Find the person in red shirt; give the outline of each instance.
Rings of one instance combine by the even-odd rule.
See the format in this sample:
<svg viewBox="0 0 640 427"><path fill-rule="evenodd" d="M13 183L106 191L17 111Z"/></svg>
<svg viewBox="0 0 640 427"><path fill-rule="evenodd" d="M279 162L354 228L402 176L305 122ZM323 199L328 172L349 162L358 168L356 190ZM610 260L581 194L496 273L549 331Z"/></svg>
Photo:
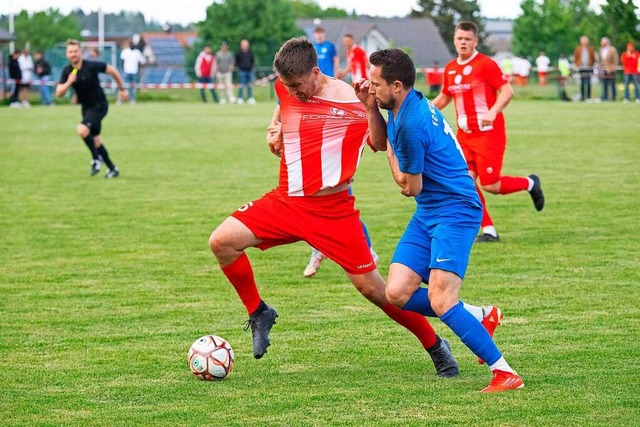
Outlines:
<svg viewBox="0 0 640 427"><path fill-rule="evenodd" d="M441 91L442 85L442 80L443 76L442 71L443 71L439 66L439 62L435 61L430 69L427 69L426 76L426 81L430 89L430 93L437 93Z"/></svg>
<svg viewBox="0 0 640 427"><path fill-rule="evenodd" d="M365 50L354 42L354 35L348 32L343 38L343 43L345 50L347 62L347 66L337 74L337 78L345 78L350 72L351 78L352 85L368 78L368 72L369 64L368 57Z"/></svg>
<svg viewBox="0 0 640 427"><path fill-rule="evenodd" d="M440 111L453 100L455 105L458 129L457 136L467 162L471 176L480 183L483 190L495 194L509 194L522 191L529 191L536 210L541 211L544 206L544 197L538 176L533 174L528 176L509 176L501 174L506 144L506 133L504 117L502 112L513 96L513 89L495 61L477 51L478 39L478 28L473 22L461 22L455 28L454 43L459 56L447 64L444 71L444 79L442 91L432 102ZM486 207L486 203L481 190L476 187L483 205L482 234L477 237L476 242L492 242L499 241L499 236Z"/></svg>
<svg viewBox="0 0 640 427"><path fill-rule="evenodd" d="M213 82L213 77L216 72L216 64L214 55L213 55L211 47L207 45L203 49L198 56L194 66L194 70L199 82L202 86L200 89L200 95L203 103L206 103L206 94L205 89L209 86L212 97L213 103L218 103L219 101Z"/></svg>
<svg viewBox="0 0 640 427"><path fill-rule="evenodd" d="M624 81L624 102L628 103L630 98L629 91L629 84L634 85L635 97L635 102L640 104L640 90L639 77L640 57L640 53L636 51L633 42L627 43L625 52L622 53L621 58L621 63L623 67Z"/></svg>
<svg viewBox="0 0 640 427"><path fill-rule="evenodd" d="M264 250L276 246L304 240L341 266L356 289L391 318L412 332L431 356L440 377L458 376L458 366L445 340L438 337L428 322L420 314L399 309L388 302L385 295L385 283L376 267L359 220L359 211L354 207L355 198L348 192L362 152L370 142L366 110L355 94L354 89L344 82L322 74L317 65L317 53L312 43L303 37L288 40L275 55L274 69L280 74L275 86L279 101L268 129L267 140L272 153L280 157L279 186L263 196L242 206L216 228L210 236L209 245L223 272L235 289L249 314L248 326L252 329L254 358L263 358L270 343L269 333L278 316L276 310L263 301L258 291L251 265L245 251L249 246Z"/></svg>

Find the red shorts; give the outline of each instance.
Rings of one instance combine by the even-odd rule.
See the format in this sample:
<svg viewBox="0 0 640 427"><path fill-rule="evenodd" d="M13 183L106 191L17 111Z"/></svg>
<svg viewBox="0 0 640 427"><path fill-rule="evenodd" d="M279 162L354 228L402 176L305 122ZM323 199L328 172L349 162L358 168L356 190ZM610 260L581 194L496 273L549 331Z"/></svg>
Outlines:
<svg viewBox="0 0 640 427"><path fill-rule="evenodd" d="M481 185L490 185L499 181L501 177L501 172L506 145L506 133L496 130L479 133L469 134L461 131L457 132L457 137L467 162L469 170L475 172L480 181Z"/></svg>
<svg viewBox="0 0 640 427"><path fill-rule="evenodd" d="M341 266L349 274L364 274L377 269L374 262L359 219L359 212L354 206L355 198L345 191L325 196L307 197L291 197L276 189L266 194L262 197L239 208L232 215L250 229L261 242L256 247L263 250L276 246L301 241L305 241Z"/></svg>

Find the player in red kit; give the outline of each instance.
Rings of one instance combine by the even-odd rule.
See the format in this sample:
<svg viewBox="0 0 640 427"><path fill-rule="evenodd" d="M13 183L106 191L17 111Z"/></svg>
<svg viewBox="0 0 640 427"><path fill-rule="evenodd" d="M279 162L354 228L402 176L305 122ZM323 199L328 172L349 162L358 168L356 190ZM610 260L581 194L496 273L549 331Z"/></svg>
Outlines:
<svg viewBox="0 0 640 427"><path fill-rule="evenodd" d="M504 117L502 112L513 96L513 89L499 67L492 59L476 50L478 43L478 31L476 25L470 22L461 22L456 27L454 34L454 43L459 57L446 64L442 91L431 103L441 110L454 100L458 128L457 137L462 148L472 177L479 183L483 190L495 194L508 194L528 190L537 211L543 210L544 198L538 175L520 176L509 176L501 174L506 144L506 134ZM486 207L486 203L481 190L476 187L483 205L482 234L477 237L476 242L494 242L500 239Z"/></svg>
<svg viewBox="0 0 640 427"><path fill-rule="evenodd" d="M345 48L345 52L347 61L347 65L345 69L341 70L338 74L338 78L342 78L351 73L351 79L352 85L368 78L368 72L369 64L366 52L363 48L355 44L354 37L351 33L347 33L343 38L343 44Z"/></svg>
<svg viewBox="0 0 640 427"><path fill-rule="evenodd" d="M363 150L369 142L368 124L366 111L348 84L322 74L317 65L317 55L313 44L305 38L293 38L286 42L275 56L274 67L280 76L275 85L279 101L268 129L268 140L271 151L280 157L279 186L259 199L243 205L213 231L209 244L222 270L237 292L249 315L248 323L252 329L254 358L262 358L270 344L269 333L279 314L261 299L245 249L254 247L263 249L304 240L341 266L357 290L394 320L412 332L431 356L440 377L458 376L458 367L446 341L438 337L423 316L397 308L386 300L384 282L377 269L368 246L349 189Z"/></svg>

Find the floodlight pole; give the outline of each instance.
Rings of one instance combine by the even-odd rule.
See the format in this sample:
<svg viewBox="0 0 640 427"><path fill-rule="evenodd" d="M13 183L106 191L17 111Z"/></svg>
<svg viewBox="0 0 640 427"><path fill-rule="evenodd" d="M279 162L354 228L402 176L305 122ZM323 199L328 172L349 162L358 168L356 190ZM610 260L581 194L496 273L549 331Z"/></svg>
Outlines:
<svg viewBox="0 0 640 427"><path fill-rule="evenodd" d="M104 48L104 13L102 7L100 6L98 10L98 47L101 53L103 53L102 52Z"/></svg>
<svg viewBox="0 0 640 427"><path fill-rule="evenodd" d="M11 55L15 50L14 33L14 15L12 3L12 0L9 0L9 32L12 37L12 41L11 39L9 46Z"/></svg>

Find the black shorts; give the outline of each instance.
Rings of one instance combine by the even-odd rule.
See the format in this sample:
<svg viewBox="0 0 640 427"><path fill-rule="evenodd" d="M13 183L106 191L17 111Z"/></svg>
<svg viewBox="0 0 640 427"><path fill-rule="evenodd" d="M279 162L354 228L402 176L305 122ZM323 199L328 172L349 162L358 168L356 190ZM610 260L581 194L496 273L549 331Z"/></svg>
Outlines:
<svg viewBox="0 0 640 427"><path fill-rule="evenodd" d="M91 130L91 135L96 136L100 135L101 129L101 122L103 118L107 115L108 109L108 104L109 103L105 102L92 105L88 107L83 106L82 110L82 114L83 118L81 123L87 126Z"/></svg>

